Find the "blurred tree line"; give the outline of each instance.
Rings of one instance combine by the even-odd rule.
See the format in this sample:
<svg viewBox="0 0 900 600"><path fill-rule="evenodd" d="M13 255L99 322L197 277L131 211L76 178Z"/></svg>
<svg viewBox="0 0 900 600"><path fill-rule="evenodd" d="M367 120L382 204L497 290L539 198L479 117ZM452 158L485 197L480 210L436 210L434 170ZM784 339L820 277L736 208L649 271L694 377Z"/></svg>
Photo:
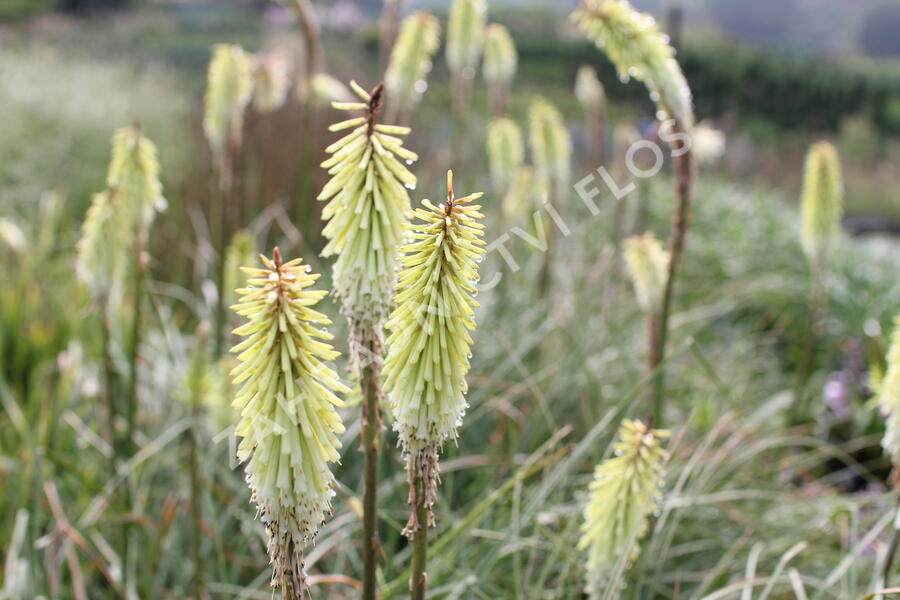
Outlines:
<svg viewBox="0 0 900 600"><path fill-rule="evenodd" d="M732 42L708 39L701 41L690 41L679 50L678 57L692 89L699 118L718 117L730 114L767 121L780 129L793 130L836 131L846 116L866 114L883 133L900 133L900 75L896 70L839 64L819 57L770 51ZM621 85L613 66L595 48L580 41L555 39L551 36L534 34L517 35L516 41L520 55L521 73L530 80L572 82L579 66L586 63L594 65L610 97L617 100L643 102L650 112L652 105L642 84Z"/></svg>

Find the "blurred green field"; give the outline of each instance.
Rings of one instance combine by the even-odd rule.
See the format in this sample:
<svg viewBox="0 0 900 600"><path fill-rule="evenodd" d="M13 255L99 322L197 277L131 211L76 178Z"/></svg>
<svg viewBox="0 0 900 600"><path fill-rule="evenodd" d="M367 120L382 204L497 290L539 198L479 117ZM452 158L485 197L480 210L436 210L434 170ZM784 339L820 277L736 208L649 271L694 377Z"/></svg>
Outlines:
<svg viewBox="0 0 900 600"><path fill-rule="evenodd" d="M230 10L196 21L174 10L154 8L84 20L51 14L0 26L0 404L0 535L5 563L0 598L123 598L118 537L125 522L136 532L129 567L138 598L190 598L193 571L187 437L194 420L183 389L199 323L213 321L215 302L211 161L200 123L210 45L228 41L252 50L277 48L295 58L302 47L292 23L267 22L255 11ZM700 166L683 275L678 285L667 369L669 398L666 421L673 431L666 494L639 558L606 598L799 598L798 582L808 598L858 599L873 591L889 544L897 497L887 482L891 462L881 453L882 420L871 405L869 369L883 357L891 320L900 306L900 239L888 232L900 222L900 73L854 62L832 66L699 36L680 52L699 112L728 136L725 157ZM537 291L542 256L519 237L508 244L521 270L512 273L494 253L482 265L482 281L502 272L501 285L480 294L466 418L458 442L445 449L428 573L430 598L581 598L585 573L578 542L582 508L594 465L613 451L610 444L622 417L644 415L645 323L621 264L620 239L646 231L667 236L674 201L670 166L619 202L604 194L593 217L573 190L560 204L571 234L557 239L548 294ZM135 122L159 146L167 208L153 228L135 454L110 480L111 449L103 436L101 318L75 271L75 247L91 194L102 189L113 129ZM272 114L248 114L229 229L249 228L262 252L278 245L287 256L302 256L330 287L331 262L322 258L318 193L326 179L318 164L336 135L325 128L341 114L320 106L306 131L299 100ZM212 598L272 598L263 532L234 454L229 385L215 368L199 425L205 579ZM505 7L490 16L512 28L522 58L508 111L522 126L535 93L557 104L574 139L573 182L593 171L582 112L571 90L581 62L596 63L609 94L609 165L622 159L612 132L616 125L644 125L654 116L640 84L620 85L601 53L574 36L561 15L552 37L535 33L549 14ZM452 166L460 191L486 191L487 241L501 235L499 199L491 197L484 134L490 116L488 95L477 78L470 115L453 119L449 70L439 54L407 145L420 155L413 201L441 197L444 173ZM798 206L804 152L821 137L834 141L844 162L847 216L872 218L874 233L839 236L826 280L827 315L810 381L798 397L796 383L809 326L810 270L800 244ZM362 463L357 406L348 406L334 513L306 555L315 598L355 598L361 566ZM381 467L382 598L405 598L409 545L401 533L407 514L406 472L390 429ZM353 32L327 31L323 41L328 70L339 79L378 83L374 22ZM112 322L112 369L127 373L128 319ZM321 310L334 317L335 347L347 355L346 326L330 296ZM792 105L766 106L774 91L797 94ZM805 409L800 423L788 418L798 403ZM121 489L129 489L132 505L123 507ZM516 222L529 233L535 224L527 219Z"/></svg>

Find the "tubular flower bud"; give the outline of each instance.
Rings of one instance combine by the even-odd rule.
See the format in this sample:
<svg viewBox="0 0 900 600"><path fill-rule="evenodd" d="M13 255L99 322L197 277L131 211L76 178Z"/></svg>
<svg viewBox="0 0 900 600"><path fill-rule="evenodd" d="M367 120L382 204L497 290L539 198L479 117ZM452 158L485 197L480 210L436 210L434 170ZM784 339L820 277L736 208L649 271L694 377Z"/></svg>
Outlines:
<svg viewBox="0 0 900 600"><path fill-rule="evenodd" d="M425 79L432 66L432 59L440 44L440 24L436 17L424 12L417 12L404 19L396 42L390 56L390 60L385 75L385 89L389 100L405 108L410 108L418 102L426 87Z"/></svg>
<svg viewBox="0 0 900 600"><path fill-rule="evenodd" d="M675 52L669 43L668 37L660 31L652 16L637 11L625 0L583 0L571 17L579 28L601 48L615 65L620 77L625 81L632 77L644 83L648 89L652 99L661 113L660 119L674 118L686 129L691 129L694 120L690 89L675 58Z"/></svg>
<svg viewBox="0 0 900 600"><path fill-rule="evenodd" d="M335 479L328 464L339 460L339 436L345 429L336 410L343 403L336 394L350 391L339 381L336 372L324 364L340 355L327 343L333 337L320 326L331 324L326 316L312 308L328 292L308 289L320 276L301 266L300 258L284 263L277 247L272 259L260 256L265 268L246 268L248 286L238 290L241 300L231 308L248 321L233 332L245 339L231 349L240 362L231 372L235 384L240 386L232 405L240 415L235 434L242 438L237 453L238 460L245 462L246 479L266 530L268 551L273 568L272 585L281 585L287 597L300 598L305 585L302 556L303 546L313 539L330 508Z"/></svg>
<svg viewBox="0 0 900 600"><path fill-rule="evenodd" d="M516 173L524 161L524 145L521 130L515 122L505 117L500 117L488 122L486 142L491 178L495 192L499 194L507 189Z"/></svg>
<svg viewBox="0 0 900 600"><path fill-rule="evenodd" d="M470 79L474 77L484 44L486 15L486 6L484 0L454 0L449 15L448 32L446 53L448 65L452 73L460 75L465 79Z"/></svg>
<svg viewBox="0 0 900 600"><path fill-rule="evenodd" d="M882 443L883 448L889 455L896 470L900 465L900 314L894 320L892 333L887 358L887 369L878 386L878 399L881 412L886 418L886 428Z"/></svg>
<svg viewBox="0 0 900 600"><path fill-rule="evenodd" d="M603 87L597 76L595 69L589 65L582 65L577 72L574 90L575 95L585 111L598 111L602 110L605 103L605 92Z"/></svg>
<svg viewBox="0 0 900 600"><path fill-rule="evenodd" d="M843 189L840 159L836 150L832 144L823 141L815 144L811 147L806 157L801 202L802 230L801 240L804 250L811 261L817 262L822 259L829 243L839 229L843 208Z"/></svg>
<svg viewBox="0 0 900 600"><path fill-rule="evenodd" d="M514 42L507 28L499 24L491 24L486 27L485 32L483 67L484 78L489 87L509 85L516 71L518 61L518 57Z"/></svg>
<svg viewBox="0 0 900 600"><path fill-rule="evenodd" d="M624 258L627 272L633 283L639 305L645 313L652 314L659 310L666 281L669 255L660 242L651 232L643 235L630 237L624 241Z"/></svg>
<svg viewBox="0 0 900 600"><path fill-rule="evenodd" d="M254 82L253 87L253 103L256 110L261 113L270 113L284 105L287 95L289 80L288 64L285 59L277 55L263 55L257 57L254 62L253 75Z"/></svg>
<svg viewBox="0 0 900 600"><path fill-rule="evenodd" d="M428 508L433 504L437 473L437 456L446 440L455 439L467 406L465 397L472 339L470 333L475 327L474 314L478 265L484 255L480 206L468 204L481 197L481 192L455 199L452 186L452 172L448 172L448 201L436 205L425 199L413 213L418 222L406 226L410 242L402 248L402 269L397 286L396 306L386 326L390 333L387 339L388 351L383 371L400 444L406 457L410 481L421 475L426 487L425 503Z"/></svg>
<svg viewBox="0 0 900 600"><path fill-rule="evenodd" d="M543 191L549 191L554 184L561 197L570 180L571 143L570 136L560 113L552 104L543 98L536 97L531 104L529 112L529 141L537 180Z"/></svg>
<svg viewBox="0 0 900 600"><path fill-rule="evenodd" d="M204 131L214 154L221 161L230 142L239 143L242 134L244 110L251 98L253 87L252 65L249 56L238 46L227 44L218 44L213 47L212 59L209 65L207 87L205 97Z"/></svg>
<svg viewBox="0 0 900 600"><path fill-rule="evenodd" d="M593 591L608 576L624 553L627 558L626 569L639 553L639 541L647 531L649 515L655 510L661 496L665 478L664 469L669 454L660 444L660 439L669 436L668 431L651 429L638 420L624 420L619 430L619 439L614 446L615 455L599 464L595 469L593 481L590 485L588 502L584 509L584 521L581 527L582 535L578 545L579 549L587 550L588 558L586 568L589 591Z"/></svg>
<svg viewBox="0 0 900 600"><path fill-rule="evenodd" d="M363 111L363 115L330 126L331 131L352 130L325 150L332 156L321 164L332 177L318 196L319 200L328 201L321 216L328 222L322 233L329 241L321 256L338 255L334 268L333 285L335 293L342 300L342 312L354 323L369 332L378 330L389 312L395 278L395 261L406 213L410 205L408 189L414 189L417 179L402 163L410 164L419 157L404 147L400 136L409 134L410 128L377 124L383 87L379 84L370 95L353 82L352 86L362 101L332 104L338 110Z"/></svg>

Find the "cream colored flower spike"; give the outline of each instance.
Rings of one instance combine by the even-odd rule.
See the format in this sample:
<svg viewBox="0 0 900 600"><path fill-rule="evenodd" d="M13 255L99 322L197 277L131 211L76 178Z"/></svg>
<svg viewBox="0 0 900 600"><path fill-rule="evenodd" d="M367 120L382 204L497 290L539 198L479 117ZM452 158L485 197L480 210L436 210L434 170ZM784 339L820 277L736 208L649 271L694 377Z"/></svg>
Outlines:
<svg viewBox="0 0 900 600"><path fill-rule="evenodd" d="M624 259L627 272L634 286L639 305L646 314L654 313L660 309L663 294L666 281L669 255L660 242L651 232L643 235L630 237L624 241Z"/></svg>
<svg viewBox="0 0 900 600"><path fill-rule="evenodd" d="M352 130L325 150L332 156L322 164L331 178L318 196L318 200L328 200L321 216L328 222L322 233L329 241L321 256L339 255L334 265L333 288L342 303L342 312L357 326L369 332L377 331L389 313L395 279L396 257L406 213L410 206L408 190L416 188L416 177L405 167L419 157L405 148L400 137L409 133L410 128L378 124L377 119L380 113L383 85L379 84L370 95L352 81L351 86L359 97L360 102L332 103L336 109L350 111L362 111L362 115L331 125L330 131Z"/></svg>
<svg viewBox="0 0 900 600"><path fill-rule="evenodd" d="M619 439L614 446L614 456L596 466L593 481L590 486L588 502L584 509L584 521L581 528L582 534L578 549L587 550L588 557L586 572L589 591L594 592L604 582L623 555L626 555L626 569L639 553L639 542L646 532L650 515L657 507L664 483L664 467L669 455L660 444L660 439L669 436L667 431L651 429L638 420L624 420L619 430Z"/></svg>
<svg viewBox="0 0 900 600"><path fill-rule="evenodd" d="M480 206L469 203L481 197L481 192L455 199L452 184L452 172L448 172L448 195L446 201L436 205L425 199L421 207L414 210L415 223L407 226L409 243L402 248L402 269L397 286L396 306L386 326L390 333L387 340L388 352L383 371L401 447L406 457L411 480L415 476L422 476L426 485L426 505L431 506L436 481L438 453L448 439L455 439L467 406L465 398L472 339L470 333L475 327L474 310L478 305L475 299L479 264L484 254Z"/></svg>
<svg viewBox="0 0 900 600"><path fill-rule="evenodd" d="M330 509L335 481L329 464L339 460L340 441L337 436L345 431L335 407L344 404L336 394L349 392L332 369L323 364L339 356L328 342L333 338L322 326L331 324L326 316L312 308L328 292L308 289L320 277L302 266L300 258L284 263L277 247L272 259L260 256L265 268L243 268L249 277L247 286L238 290L241 300L231 308L248 321L233 332L245 339L230 350L238 355L239 365L232 370L235 385L241 384L232 405L240 414L236 434L242 438L237 453L238 460L246 462L246 478L267 533L268 551L274 570L271 584L281 585L288 598L299 598L305 585L303 566L303 547L313 539Z"/></svg>
<svg viewBox="0 0 900 600"><path fill-rule="evenodd" d="M585 34L601 48L615 65L620 76L624 81L632 77L644 83L663 118L675 118L686 129L691 129L694 121L691 93L680 67L674 57L675 52L669 43L668 37L660 31L652 16L636 11L626 0L584 0L572 14L572 19Z"/></svg>
<svg viewBox="0 0 900 600"><path fill-rule="evenodd" d="M801 201L802 233L801 238L804 250L811 262L820 262L834 236L840 230L840 222L843 211L843 188L840 158L834 146L828 142L822 141L811 146L806 157Z"/></svg>

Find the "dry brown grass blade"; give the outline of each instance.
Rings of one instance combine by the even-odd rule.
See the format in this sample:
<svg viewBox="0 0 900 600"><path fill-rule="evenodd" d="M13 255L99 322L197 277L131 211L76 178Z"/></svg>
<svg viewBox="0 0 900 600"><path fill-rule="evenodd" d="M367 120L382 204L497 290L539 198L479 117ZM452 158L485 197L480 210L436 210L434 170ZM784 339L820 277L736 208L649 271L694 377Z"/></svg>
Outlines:
<svg viewBox="0 0 900 600"><path fill-rule="evenodd" d="M119 584L112 575L100 556L90 545L86 539L69 523L64 511L56 486L51 482L45 482L44 491L52 513L57 522L57 528L77 546L83 551L90 561L110 584L117 594L123 594Z"/></svg>

